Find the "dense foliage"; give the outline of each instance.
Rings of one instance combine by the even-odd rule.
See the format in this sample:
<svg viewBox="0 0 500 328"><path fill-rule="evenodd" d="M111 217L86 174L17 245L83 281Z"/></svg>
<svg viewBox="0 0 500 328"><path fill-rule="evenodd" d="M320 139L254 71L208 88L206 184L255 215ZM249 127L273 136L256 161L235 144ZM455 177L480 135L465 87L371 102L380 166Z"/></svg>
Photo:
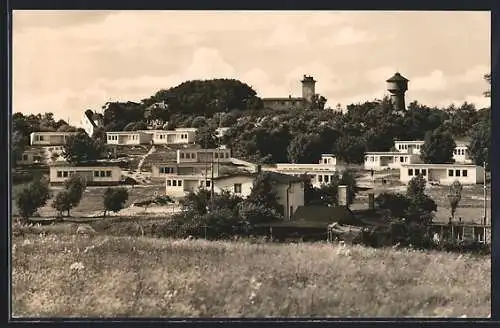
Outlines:
<svg viewBox="0 0 500 328"><path fill-rule="evenodd" d="M27 219L35 213L37 209L45 205L50 198L50 192L48 184L48 181L39 179L34 181L20 191L17 195L15 200L21 216L23 219Z"/></svg>

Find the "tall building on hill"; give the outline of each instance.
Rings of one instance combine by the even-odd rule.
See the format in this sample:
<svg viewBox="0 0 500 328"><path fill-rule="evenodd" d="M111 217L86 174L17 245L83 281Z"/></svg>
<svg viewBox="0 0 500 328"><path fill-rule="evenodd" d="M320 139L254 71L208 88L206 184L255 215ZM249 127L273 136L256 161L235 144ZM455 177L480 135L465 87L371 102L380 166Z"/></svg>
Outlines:
<svg viewBox="0 0 500 328"><path fill-rule="evenodd" d="M391 95L391 100L395 109L399 111L405 111L406 107L405 106L405 93L408 89L408 84L409 80L404 77L397 71L394 76L386 80L387 84L387 89Z"/></svg>
<svg viewBox="0 0 500 328"><path fill-rule="evenodd" d="M315 85L317 81L311 76L304 75L301 81L302 85L302 97L293 97L290 95L287 97L282 97L262 98L264 108L269 109L274 109L278 110L283 109L304 109L308 107L312 102L315 95Z"/></svg>

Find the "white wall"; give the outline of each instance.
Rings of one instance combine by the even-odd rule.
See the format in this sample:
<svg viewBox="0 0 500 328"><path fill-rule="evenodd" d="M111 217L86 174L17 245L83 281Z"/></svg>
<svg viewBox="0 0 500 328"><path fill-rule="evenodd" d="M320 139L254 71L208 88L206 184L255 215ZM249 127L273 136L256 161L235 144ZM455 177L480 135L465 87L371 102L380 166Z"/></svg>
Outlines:
<svg viewBox="0 0 500 328"><path fill-rule="evenodd" d="M408 166L402 167L400 171L400 181L406 185L416 174L415 170L419 170L421 172L425 169L425 176L423 176L426 181L433 182L431 181L438 182L442 185L450 185L457 180L464 185L483 183L484 179L483 178L484 171L482 167L476 166L458 166L448 165L450 166L443 165L442 167ZM449 176L449 170L453 170L453 176ZM467 171L467 176L463 176L463 171ZM409 170L412 170L413 175L409 176ZM456 171L459 170L460 176L456 176Z"/></svg>
<svg viewBox="0 0 500 328"><path fill-rule="evenodd" d="M222 190L226 190L234 194L244 198L248 197L250 195L253 185L253 178L249 176L250 177L240 176L234 176L236 177L231 177L220 180L214 180L214 192L221 192ZM238 184L236 183L240 183L242 187L240 194L234 193L234 184Z"/></svg>
<svg viewBox="0 0 500 328"><path fill-rule="evenodd" d="M83 167L61 166L51 166L49 170L49 181L52 183L61 183L67 180L70 176L70 172L77 173L81 173L85 172L92 176L91 181L102 183L118 183L121 179L121 170L119 167L109 166ZM111 171L111 177L104 176L104 177L99 176L99 177L94 176L94 171ZM58 171L65 171L69 173L67 177L61 176L63 177L58 177Z"/></svg>

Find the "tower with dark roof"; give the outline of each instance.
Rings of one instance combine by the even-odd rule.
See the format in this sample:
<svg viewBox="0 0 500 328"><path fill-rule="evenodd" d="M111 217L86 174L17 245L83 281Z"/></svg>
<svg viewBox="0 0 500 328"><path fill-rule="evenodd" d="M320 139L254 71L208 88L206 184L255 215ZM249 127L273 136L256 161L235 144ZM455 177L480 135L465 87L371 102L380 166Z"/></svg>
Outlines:
<svg viewBox="0 0 500 328"><path fill-rule="evenodd" d="M386 80L387 84L387 89L391 95L391 100L395 109L399 111L403 111L406 109L405 104L405 93L408 89L408 82L409 80L404 77L397 71L394 76Z"/></svg>
<svg viewBox="0 0 500 328"><path fill-rule="evenodd" d="M315 94L315 84L317 81L316 82L312 76L309 76L305 75L304 74L302 82L301 80L302 86L302 98L308 102L312 102L312 100Z"/></svg>

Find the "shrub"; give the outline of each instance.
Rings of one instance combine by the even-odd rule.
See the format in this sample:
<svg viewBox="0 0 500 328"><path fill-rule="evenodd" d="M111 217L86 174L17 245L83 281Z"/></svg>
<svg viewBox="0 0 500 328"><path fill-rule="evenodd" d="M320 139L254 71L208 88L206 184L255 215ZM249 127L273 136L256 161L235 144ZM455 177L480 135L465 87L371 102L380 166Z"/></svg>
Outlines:
<svg viewBox="0 0 500 328"><path fill-rule="evenodd" d="M17 195L16 200L16 204L19 208L20 214L23 219L27 219L36 212L37 209L45 205L50 197L50 192L48 184L46 181L36 180L27 187L21 190L21 192Z"/></svg>
<svg viewBox="0 0 500 328"><path fill-rule="evenodd" d="M63 191L58 193L52 204L52 207L56 209L61 217L63 215L61 214L65 211L67 212L67 216L71 215L70 214L70 211L72 207L72 202L71 197L68 191Z"/></svg>
<svg viewBox="0 0 500 328"><path fill-rule="evenodd" d="M128 199L128 191L124 188L107 188L104 195L103 200L104 205L105 209L104 212L104 216L106 216L106 211L110 211L117 212L121 210Z"/></svg>

